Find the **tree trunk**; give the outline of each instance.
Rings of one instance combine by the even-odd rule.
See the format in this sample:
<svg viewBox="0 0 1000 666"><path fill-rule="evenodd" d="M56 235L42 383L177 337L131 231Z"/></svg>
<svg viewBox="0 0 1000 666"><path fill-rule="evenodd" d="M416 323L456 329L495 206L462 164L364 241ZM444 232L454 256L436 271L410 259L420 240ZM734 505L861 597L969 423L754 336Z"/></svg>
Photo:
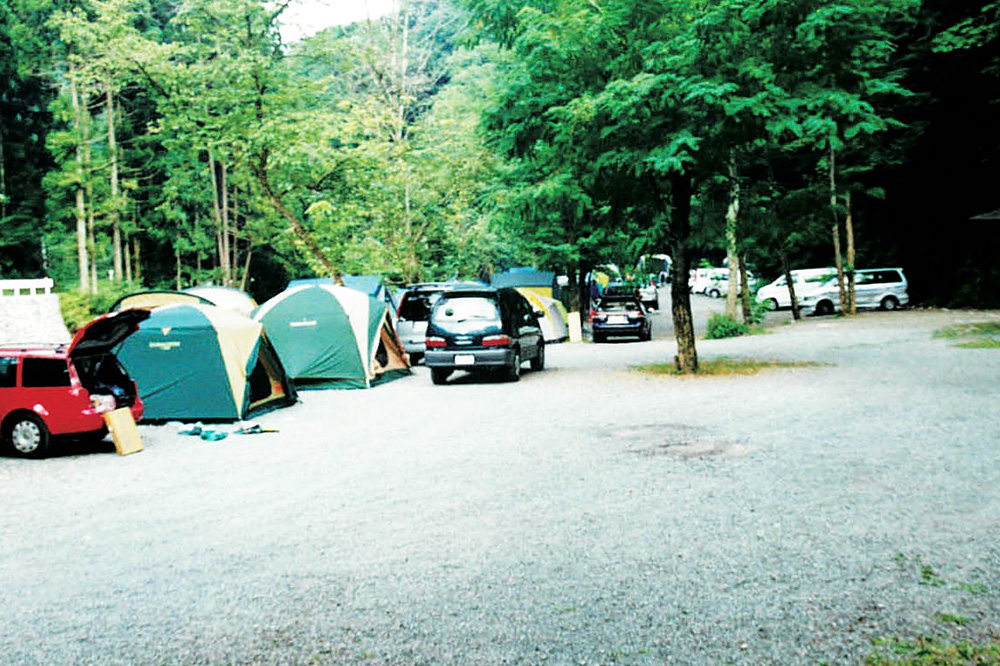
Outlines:
<svg viewBox="0 0 1000 666"><path fill-rule="evenodd" d="M74 128L77 134L76 155L79 171L78 175L79 179L75 192L76 212L76 227L79 289L80 294L90 292L89 279L89 257L87 245L86 205L84 187L85 176L83 170L83 144L86 140L83 134L81 104L73 70L69 76L70 85L70 94L73 113Z"/></svg>
<svg viewBox="0 0 1000 666"><path fill-rule="evenodd" d="M856 314L855 281L855 251L852 214L850 192L845 195L846 218L845 219L845 231L847 246L847 285L848 305L847 310L851 315Z"/></svg>
<svg viewBox="0 0 1000 666"><path fill-rule="evenodd" d="M253 167L254 174L265 195L275 209L285 220L289 222L298 240L304 245L315 262L319 264L327 276L331 277L339 284L343 284L341 274L338 268L334 266L298 217L291 212L284 204L281 199L273 190L266 170L266 155L259 158L264 164L258 164Z"/></svg>
<svg viewBox="0 0 1000 666"><path fill-rule="evenodd" d="M218 264L221 275L219 280L224 284L229 284L230 270L228 247L227 201L225 193L226 185L226 171L225 166L214 158L214 154L209 150L209 161L212 189L212 216L215 224Z"/></svg>
<svg viewBox="0 0 1000 666"><path fill-rule="evenodd" d="M242 284L243 280L240 275L239 254L239 211L238 207L239 199L235 187L230 196L231 203L229 207L231 211L230 218L231 221L230 226L232 234L230 265L232 266L232 285Z"/></svg>
<svg viewBox="0 0 1000 666"><path fill-rule="evenodd" d="M223 285L230 287L233 283L233 265L230 254L230 244L231 232L228 187L228 168L223 164L217 163L220 168L219 178L221 223L220 232L221 241L220 256L221 281ZM235 245L235 238L231 244Z"/></svg>
<svg viewBox="0 0 1000 666"><path fill-rule="evenodd" d="M725 233L727 248L727 261L729 270L728 285L726 296L726 316L733 320L737 318L737 291L739 287L738 276L740 264L737 246L737 226L740 202L740 188L735 163L735 159L731 154L729 167L730 189L730 199L725 218Z"/></svg>
<svg viewBox="0 0 1000 666"><path fill-rule="evenodd" d="M132 264L129 251L130 243L129 237L126 234L123 238L122 249L123 257L124 277L126 284L132 284L133 282Z"/></svg>
<svg viewBox="0 0 1000 666"><path fill-rule="evenodd" d="M790 270L790 265L788 259L787 251L782 251L781 256L782 267L790 297L791 307L794 321L801 321L801 315L794 284L793 277Z"/></svg>
<svg viewBox="0 0 1000 666"><path fill-rule="evenodd" d="M239 283L239 289L242 291L247 291L247 287L249 279L249 274L252 255L253 245L252 241L248 241L248 244L244 266L241 279Z"/></svg>
<svg viewBox="0 0 1000 666"><path fill-rule="evenodd" d="M84 187L86 206L87 230L87 247L90 260L90 288L92 294L96 294L98 290L98 282L96 248L96 238L93 187L91 176L91 153L89 139L89 129L90 113L85 91L82 96L80 121L83 139L83 155L82 170L84 177Z"/></svg>
<svg viewBox="0 0 1000 666"><path fill-rule="evenodd" d="M583 297L584 290L583 277L586 273L583 269L582 260L578 262L576 267L568 267L567 274L569 281L567 295L568 296L566 306L568 311L583 313L583 304L585 301ZM581 313L581 317L585 316Z"/></svg>
<svg viewBox="0 0 1000 666"><path fill-rule="evenodd" d="M114 275L113 279L115 283L121 282L123 275L123 256L119 201L120 195L118 153L115 127L114 100L110 80L105 85L105 100L107 120L107 135L109 158L109 178L111 205L109 213L112 231L112 242Z"/></svg>
<svg viewBox="0 0 1000 666"><path fill-rule="evenodd" d="M6 183L7 183L5 159L5 135L3 119L0 115L0 220L6 219L8 215L8 199Z"/></svg>
<svg viewBox="0 0 1000 666"><path fill-rule="evenodd" d="M138 237L133 235L131 239L132 248L133 275L136 284L141 285L142 281L141 245Z"/></svg>
<svg viewBox="0 0 1000 666"><path fill-rule="evenodd" d="M690 233L690 215L692 191L691 178L686 174L674 175L671 180L673 208L670 223L673 262L671 288L671 304L677 351L675 362L677 368L681 373L689 374L697 372L698 364L692 315L691 311L687 246Z"/></svg>
<svg viewBox="0 0 1000 666"><path fill-rule="evenodd" d="M830 208L833 221L831 229L834 251L835 263L837 271L840 304L842 313L844 311L847 297L845 288L844 273L841 250L839 227L839 217L837 213L837 203L835 169L835 151L831 140L829 151L829 176L830 198Z"/></svg>
<svg viewBox="0 0 1000 666"><path fill-rule="evenodd" d="M750 325L753 319L750 300L749 287L745 256L741 256L739 261L740 285L740 291L743 315L744 323Z"/></svg>
<svg viewBox="0 0 1000 666"><path fill-rule="evenodd" d="M209 162L210 180L212 192L211 213L213 223L216 249L216 256L221 252L221 210L219 205L218 188L218 177L216 164L213 153L209 149Z"/></svg>

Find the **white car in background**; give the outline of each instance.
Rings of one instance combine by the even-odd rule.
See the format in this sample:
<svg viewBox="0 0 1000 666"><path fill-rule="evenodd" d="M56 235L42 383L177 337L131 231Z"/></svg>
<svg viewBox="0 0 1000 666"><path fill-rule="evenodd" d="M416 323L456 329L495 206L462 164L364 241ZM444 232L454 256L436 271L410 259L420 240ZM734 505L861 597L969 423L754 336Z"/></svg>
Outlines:
<svg viewBox="0 0 1000 666"><path fill-rule="evenodd" d="M855 269L855 301L857 309L871 309L894 310L909 304L908 291L908 283L901 268ZM801 311L806 314L831 314L840 309L839 286L835 275L820 288L805 295L800 300Z"/></svg>
<svg viewBox="0 0 1000 666"><path fill-rule="evenodd" d="M829 280L836 275L836 269L832 267L825 268L797 269L790 271L793 279L796 296L799 300L810 291L820 288ZM786 309L791 308L791 299L787 284L786 277L783 275L758 290L756 298L757 302L765 305L769 310Z"/></svg>
<svg viewBox="0 0 1000 666"><path fill-rule="evenodd" d="M698 268L691 271L689 284L691 293L698 294L708 294L714 284L723 278L723 274L728 279L728 268Z"/></svg>
<svg viewBox="0 0 1000 666"><path fill-rule="evenodd" d="M727 296L729 289L729 268L720 268L710 269L699 292L713 298L721 298ZM752 286L755 279L752 272L748 271L746 276Z"/></svg>

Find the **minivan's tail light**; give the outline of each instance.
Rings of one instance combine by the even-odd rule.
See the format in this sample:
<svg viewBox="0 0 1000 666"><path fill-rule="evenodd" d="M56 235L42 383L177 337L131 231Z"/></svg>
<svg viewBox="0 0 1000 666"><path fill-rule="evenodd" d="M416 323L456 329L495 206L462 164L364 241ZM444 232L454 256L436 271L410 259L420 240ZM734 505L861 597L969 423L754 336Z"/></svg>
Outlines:
<svg viewBox="0 0 1000 666"><path fill-rule="evenodd" d="M603 321L607 319L607 314L602 312L592 311L591 317L592 321Z"/></svg>
<svg viewBox="0 0 1000 666"><path fill-rule="evenodd" d="M482 345L485 347L509 347L511 344L511 338L503 333L499 335L495 335L485 336L482 341Z"/></svg>
<svg viewBox="0 0 1000 666"><path fill-rule="evenodd" d="M628 318L631 319L641 319L642 317L643 316L641 312L637 311L629 311L628 314Z"/></svg>
<svg viewBox="0 0 1000 666"><path fill-rule="evenodd" d="M428 349L437 349L446 347L446 342L444 338L438 337L430 336L425 339L425 347Z"/></svg>

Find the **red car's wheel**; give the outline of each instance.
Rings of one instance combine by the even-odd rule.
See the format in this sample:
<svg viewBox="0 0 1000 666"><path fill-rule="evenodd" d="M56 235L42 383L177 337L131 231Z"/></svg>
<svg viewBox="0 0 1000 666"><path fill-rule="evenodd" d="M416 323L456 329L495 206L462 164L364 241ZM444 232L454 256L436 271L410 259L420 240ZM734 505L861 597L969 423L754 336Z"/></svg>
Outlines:
<svg viewBox="0 0 1000 666"><path fill-rule="evenodd" d="M40 417L30 412L23 412L10 417L6 426L4 436L5 440L11 447L15 454L24 457L41 457L47 450L50 438L48 429Z"/></svg>

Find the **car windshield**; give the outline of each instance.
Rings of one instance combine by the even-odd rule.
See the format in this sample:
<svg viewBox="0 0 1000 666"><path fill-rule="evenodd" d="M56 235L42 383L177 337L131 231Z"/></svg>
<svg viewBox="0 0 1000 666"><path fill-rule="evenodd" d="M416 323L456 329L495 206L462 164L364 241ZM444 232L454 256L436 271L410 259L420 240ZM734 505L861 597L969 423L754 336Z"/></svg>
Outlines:
<svg viewBox="0 0 1000 666"><path fill-rule="evenodd" d="M640 311L639 303L633 300L611 299L605 299L599 304L599 309L603 311L614 312Z"/></svg>
<svg viewBox="0 0 1000 666"><path fill-rule="evenodd" d="M474 320L481 321L494 321L499 319L499 314L496 303L492 298L480 296L467 296L463 297L446 298L440 301L435 312L435 321L440 324L453 323L461 323Z"/></svg>

